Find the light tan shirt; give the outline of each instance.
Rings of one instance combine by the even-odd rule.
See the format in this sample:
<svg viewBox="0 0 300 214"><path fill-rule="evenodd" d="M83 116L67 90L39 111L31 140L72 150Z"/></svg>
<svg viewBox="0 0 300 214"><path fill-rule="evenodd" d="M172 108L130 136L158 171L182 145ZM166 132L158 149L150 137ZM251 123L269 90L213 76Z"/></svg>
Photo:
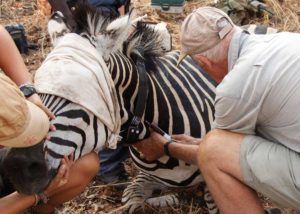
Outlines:
<svg viewBox="0 0 300 214"><path fill-rule="evenodd" d="M229 49L229 72L217 88L215 106L216 109L214 127L244 134L258 134L271 141L280 143L300 153L300 47L300 34L292 33L281 33L269 35L253 35L245 36L241 39L242 33L238 32L234 36Z"/></svg>

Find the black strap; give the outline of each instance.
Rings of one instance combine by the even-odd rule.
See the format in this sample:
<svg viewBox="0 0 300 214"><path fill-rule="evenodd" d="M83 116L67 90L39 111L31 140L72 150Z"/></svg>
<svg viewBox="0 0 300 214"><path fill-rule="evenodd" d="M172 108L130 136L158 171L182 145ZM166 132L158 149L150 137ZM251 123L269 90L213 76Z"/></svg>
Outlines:
<svg viewBox="0 0 300 214"><path fill-rule="evenodd" d="M137 56L136 65L138 73L139 86L136 104L131 121L128 127L126 139L126 143L129 144L137 142L140 132L141 119L145 111L146 107L149 90L148 83L148 79L144 60L141 56Z"/></svg>
<svg viewBox="0 0 300 214"><path fill-rule="evenodd" d="M144 59L140 57L137 58L137 62L136 64L139 76L139 87L137 101L136 106L134 110L134 115L140 118L142 117L146 108L147 101L149 89L148 86L148 80L145 65Z"/></svg>
<svg viewBox="0 0 300 214"><path fill-rule="evenodd" d="M170 140L164 144L164 152L167 156L172 157L169 150L169 145L174 141Z"/></svg>

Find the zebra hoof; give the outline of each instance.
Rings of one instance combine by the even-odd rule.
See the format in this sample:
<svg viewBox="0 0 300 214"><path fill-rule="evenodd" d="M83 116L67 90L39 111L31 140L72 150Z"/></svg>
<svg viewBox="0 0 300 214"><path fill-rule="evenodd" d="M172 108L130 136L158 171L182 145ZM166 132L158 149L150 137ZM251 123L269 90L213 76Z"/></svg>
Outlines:
<svg viewBox="0 0 300 214"><path fill-rule="evenodd" d="M121 202L125 204L123 206L125 211L129 213L130 214L134 213L143 209L145 200L142 198L132 198L128 200L124 203L124 202L123 197Z"/></svg>

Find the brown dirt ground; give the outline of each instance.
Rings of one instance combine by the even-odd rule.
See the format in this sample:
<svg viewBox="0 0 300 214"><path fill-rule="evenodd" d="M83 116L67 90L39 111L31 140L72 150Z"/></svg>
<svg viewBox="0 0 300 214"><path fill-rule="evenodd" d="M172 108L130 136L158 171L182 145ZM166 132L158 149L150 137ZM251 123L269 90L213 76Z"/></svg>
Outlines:
<svg viewBox="0 0 300 214"><path fill-rule="evenodd" d="M30 72L34 74L35 70L39 67L50 49L49 37L46 32L47 21L47 17L42 14L37 8L37 4L36 0L0 0L0 24L4 25L16 23L20 23L24 25L26 30L28 42L39 45L36 50L30 50L29 55L23 55L24 60ZM96 180L91 183L81 195L71 201L66 203L57 209L56 212L62 214L72 214L85 213L89 214L96 213L122 213L120 200L122 192L119 185L105 185ZM213 1L205 0L191 0L187 1L183 12L179 14L173 14L163 13L150 7L150 0L132 0L132 5L135 9L136 15L148 15L147 20L155 22L163 21L168 23L168 28L172 35L173 49L179 49L179 34L180 26L186 14L199 7L209 5ZM300 12L300 0L282 0L280 3L275 0L267 0L268 5L272 7L276 15L272 18L265 16L251 19L251 23L257 23L269 25L279 29L296 32L300 32L299 16ZM165 213L184 214L188 213L193 214L201 214L207 212L194 202L196 199L201 197L201 193L187 192L194 197L191 201L182 203L179 207L175 207L158 209L147 206L141 213L156 213L160 214ZM136 172L130 161L126 161L125 166L129 173L134 176ZM266 207L272 206L268 199L262 197L263 202ZM287 209L286 208L285 213L297 213Z"/></svg>

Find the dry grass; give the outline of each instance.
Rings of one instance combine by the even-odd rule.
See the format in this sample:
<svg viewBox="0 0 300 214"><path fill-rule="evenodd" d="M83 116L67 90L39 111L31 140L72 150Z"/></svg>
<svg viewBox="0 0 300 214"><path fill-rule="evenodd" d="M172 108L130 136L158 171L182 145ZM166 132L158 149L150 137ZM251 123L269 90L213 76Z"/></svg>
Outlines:
<svg viewBox="0 0 300 214"><path fill-rule="evenodd" d="M0 24L4 25L16 23L22 23L26 29L28 40L32 43L36 44L40 47L36 50L32 50L28 56L23 56L27 66L32 73L39 67L45 56L49 51L49 38L46 34L46 29L47 17L43 16L38 10L34 10L33 13L24 13L24 8L29 7L36 9L36 0L4 0L0 1ZM93 181L81 195L71 201L66 203L57 210L57 213L63 214L94 213L122 213L122 207L120 200L122 193L120 185L104 185L98 181ZM193 10L201 6L211 5L212 1L206 0L191 0L187 1L184 11L180 14L167 14L155 10L150 7L150 0L131 0L137 15L142 15L147 14L149 21L159 22L163 21L168 23L168 27L173 37L173 45L174 49L179 49L179 34L180 26L185 16ZM300 25L299 21L300 9L300 0L283 0L281 3L276 0L266 0L268 5L272 7L275 15L271 18L266 15L261 18L253 18L250 23L268 25L284 31L300 32ZM157 209L147 206L140 213L148 214L153 213L161 214L165 213L184 214L201 214L206 213L196 201L202 197L201 193L189 192L189 190L187 195L191 196L191 200L183 202L179 207L174 207ZM134 176L136 172L129 160L126 164L127 171ZM262 197L263 202L266 207L272 206L268 199ZM293 213L289 210L285 210L285 213Z"/></svg>
<svg viewBox="0 0 300 214"><path fill-rule="evenodd" d="M280 3L276 0L268 0L268 4L273 8L275 14L274 18L270 20L266 17L261 22L267 25L270 25L283 31L300 32L300 24L299 20L300 10L300 1L298 0L295 1L291 0L287 1L283 3Z"/></svg>

